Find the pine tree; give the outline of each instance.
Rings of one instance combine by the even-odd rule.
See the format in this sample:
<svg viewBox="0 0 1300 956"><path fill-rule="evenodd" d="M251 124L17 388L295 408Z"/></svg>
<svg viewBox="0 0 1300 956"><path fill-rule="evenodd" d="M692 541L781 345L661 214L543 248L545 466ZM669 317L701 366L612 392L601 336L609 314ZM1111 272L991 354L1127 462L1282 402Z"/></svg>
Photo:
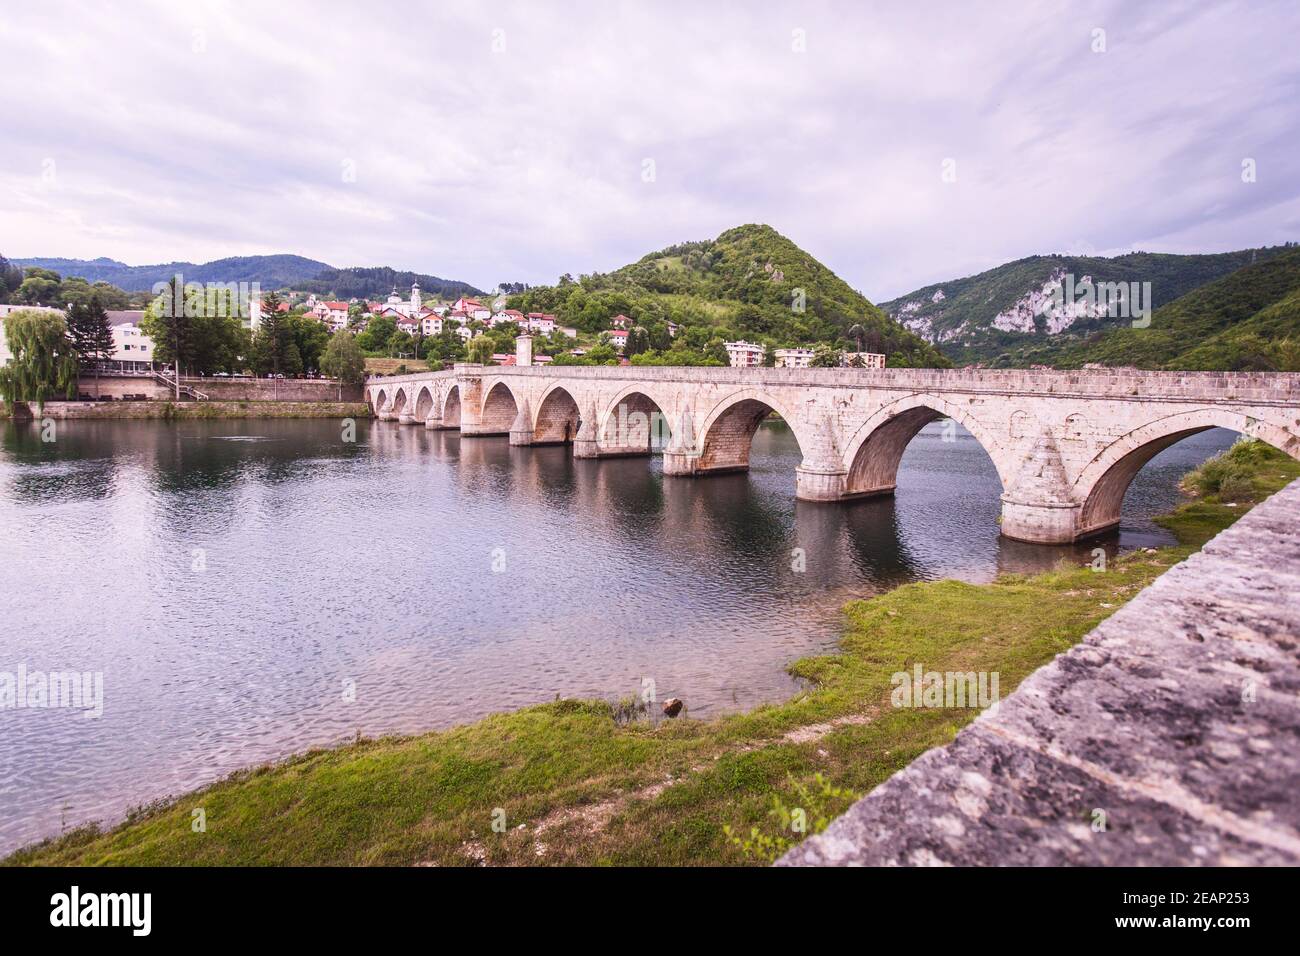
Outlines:
<svg viewBox="0 0 1300 956"><path fill-rule="evenodd" d="M96 397L98 397L98 381L99 363L110 360L116 352L111 322L98 293L92 293L88 299L70 305L66 314L67 329L72 348L82 369L93 365L96 375Z"/></svg>

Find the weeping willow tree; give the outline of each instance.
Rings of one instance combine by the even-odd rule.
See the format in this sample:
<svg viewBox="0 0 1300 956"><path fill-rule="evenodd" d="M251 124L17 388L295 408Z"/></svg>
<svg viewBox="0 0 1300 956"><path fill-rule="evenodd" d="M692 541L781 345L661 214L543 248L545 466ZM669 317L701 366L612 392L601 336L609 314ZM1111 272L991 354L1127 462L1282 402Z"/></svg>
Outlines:
<svg viewBox="0 0 1300 956"><path fill-rule="evenodd" d="M4 323L5 336L11 357L5 365L0 367L0 395L8 404L34 402L40 409L46 400L60 396L71 399L76 397L78 365L75 353L68 338L65 320L59 313L20 308L7 316Z"/></svg>

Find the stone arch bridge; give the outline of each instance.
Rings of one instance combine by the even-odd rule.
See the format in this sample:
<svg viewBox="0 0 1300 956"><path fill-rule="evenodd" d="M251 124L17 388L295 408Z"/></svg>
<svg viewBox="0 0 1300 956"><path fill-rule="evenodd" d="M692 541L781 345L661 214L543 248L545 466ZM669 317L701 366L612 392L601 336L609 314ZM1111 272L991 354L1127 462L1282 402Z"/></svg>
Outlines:
<svg viewBox="0 0 1300 956"><path fill-rule="evenodd" d="M507 435L513 445L572 443L575 458L662 454L665 476L699 476L747 469L752 439L760 423L775 412L788 423L804 455L795 477L797 498L825 502L892 493L904 448L925 424L948 417L969 431L990 456L1003 486L1001 533L1017 540L1047 543L1069 542L1115 528L1128 483L1155 454L1189 435L1218 425L1261 439L1300 460L1300 373L1193 373L1126 370L1048 371L959 370L749 369L664 367L489 367L461 363L450 370L371 379L366 384L367 399L377 417L433 429L459 429L463 436Z"/></svg>

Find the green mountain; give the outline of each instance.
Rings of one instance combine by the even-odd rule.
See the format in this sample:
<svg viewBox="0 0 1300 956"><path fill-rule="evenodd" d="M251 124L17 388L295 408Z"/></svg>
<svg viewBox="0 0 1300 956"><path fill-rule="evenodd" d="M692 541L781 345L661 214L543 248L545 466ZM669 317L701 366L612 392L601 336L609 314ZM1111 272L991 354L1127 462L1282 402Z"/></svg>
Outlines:
<svg viewBox="0 0 1300 956"><path fill-rule="evenodd" d="M395 286L404 291L417 281L428 294L451 299L462 294L483 294L471 284L417 273L397 271L388 267L338 269L325 263L295 255L231 257L200 264L180 262L140 266L132 266L103 257L92 260L57 258L35 258L10 260L15 266L48 268L64 277L81 277L90 282L104 281L130 292L151 290L156 283L169 281L179 272L187 282L257 282L265 289L293 289L344 298L372 298L387 295Z"/></svg>
<svg viewBox="0 0 1300 956"><path fill-rule="evenodd" d="M1110 258L1057 255L1027 257L970 277L934 284L881 304L881 308L897 321L939 347L958 364L984 363L1001 367L1023 367L1033 364L1057 364L1065 352L1109 329L1128 326L1132 319L1116 310L1096 309L1080 304L1070 307L1053 296L1071 277L1076 289L1087 280L1098 286L1104 283L1136 283L1149 290L1150 302L1141 302L1154 310L1240 268L1275 257L1287 249L1286 245L1211 255L1179 255L1138 252Z"/></svg>
<svg viewBox="0 0 1300 956"><path fill-rule="evenodd" d="M510 308L556 314L561 323L593 334L609 328L609 320L621 312L648 330L651 348L666 348L666 326L669 321L683 327L673 344L700 350L717 341L741 339L767 344L770 348L822 343L888 354L891 366L943 367L950 364L932 345L900 326L821 263L770 226L750 224L724 231L717 239L676 244L611 272L562 278L556 286L535 287L508 299Z"/></svg>
<svg viewBox="0 0 1300 956"><path fill-rule="evenodd" d="M1172 370L1265 370L1300 371L1300 248L1291 248L1211 282L1154 311L1148 328L1123 327L1096 334L1061 351L1056 361L1061 367L1074 368L1088 363Z"/></svg>
<svg viewBox="0 0 1300 956"><path fill-rule="evenodd" d="M328 267L309 280L296 283L294 289L325 295L332 295L342 299L361 298L369 299L382 298L395 288L404 295L417 281L424 295L432 295L444 299L454 299L464 295L481 295L486 294L469 283L439 278L435 276L395 270L389 267L353 267L342 269Z"/></svg>
<svg viewBox="0 0 1300 956"><path fill-rule="evenodd" d="M231 257L200 264L180 261L154 265L132 266L103 257L92 260L57 258L13 259L14 263L24 267L39 267L54 271L65 277L81 277L90 282L104 281L130 292L151 290L156 283L170 281L179 271L187 282L257 282L265 288L290 288L331 268L325 263L295 255L282 255Z"/></svg>

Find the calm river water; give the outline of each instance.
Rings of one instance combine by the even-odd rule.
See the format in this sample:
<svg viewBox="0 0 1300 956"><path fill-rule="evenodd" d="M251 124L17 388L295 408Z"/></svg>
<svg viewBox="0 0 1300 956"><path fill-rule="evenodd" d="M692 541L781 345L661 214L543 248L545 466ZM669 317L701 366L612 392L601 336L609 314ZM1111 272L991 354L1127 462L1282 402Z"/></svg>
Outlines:
<svg viewBox="0 0 1300 956"><path fill-rule="evenodd" d="M566 448L515 449L503 439L472 439L388 423L359 423L356 443L344 443L335 421L61 422L56 443L43 443L36 427L5 424L0 449L0 670L103 672L103 715L95 720L69 709L0 709L0 852L93 818L114 823L129 807L201 785L246 765L351 737L437 728L562 695L617 698L638 694L649 678L659 699L679 695L697 718L783 699L796 689L783 666L800 656L834 649L844 601L910 581L951 576L982 582L1002 571L1032 571L1090 551L1015 544L998 537L999 487L992 464L972 437L945 444L935 423L907 449L895 499L832 506L797 504L792 494L799 447L780 424L761 428L750 473L695 480L663 480L657 458L574 462ZM1218 430L1194 436L1150 462L1128 493L1124 528L1107 546L1125 548L1169 541L1148 519L1176 503L1176 478L1236 436ZM806 571L792 571L794 549L804 549Z"/></svg>

